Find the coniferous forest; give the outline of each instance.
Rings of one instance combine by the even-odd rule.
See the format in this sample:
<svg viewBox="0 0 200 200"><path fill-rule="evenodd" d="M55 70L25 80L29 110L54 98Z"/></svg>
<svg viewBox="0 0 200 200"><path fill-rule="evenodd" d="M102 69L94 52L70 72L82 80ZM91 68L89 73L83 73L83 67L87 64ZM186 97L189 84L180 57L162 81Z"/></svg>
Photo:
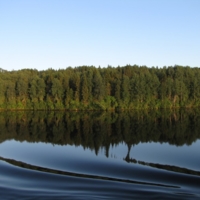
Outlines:
<svg viewBox="0 0 200 200"><path fill-rule="evenodd" d="M69 67L65 69L56 70L50 69L43 71L39 71L35 69L26 69L15 71L7 71L0 68L0 109L14 109L18 110L22 109L37 110L57 110L61 109L72 110L106 110L139 109L152 109L167 108L190 107L196 107L200 106L200 68L183 67L178 65L160 68L153 67L149 68L145 66L129 65L122 67L117 67L97 68L93 66L84 66L73 68Z"/></svg>

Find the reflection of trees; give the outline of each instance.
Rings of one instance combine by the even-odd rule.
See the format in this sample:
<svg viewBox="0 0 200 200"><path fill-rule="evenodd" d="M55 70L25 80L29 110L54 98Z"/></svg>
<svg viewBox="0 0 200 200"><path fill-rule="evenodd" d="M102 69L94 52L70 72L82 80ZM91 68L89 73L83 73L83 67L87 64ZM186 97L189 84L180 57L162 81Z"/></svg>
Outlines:
<svg viewBox="0 0 200 200"><path fill-rule="evenodd" d="M116 145L124 141L130 149L131 146L140 142L167 142L174 145L181 145L185 144L189 145L197 139L200 138L200 112L198 111L185 110L171 111L162 110L162 111L143 112L143 113L135 111L131 112L104 112L100 113L92 112L17 112L0 112L0 141L2 142L9 139L14 139L19 141L38 142L44 142L63 145L66 144L81 145L85 148L93 149L97 155L100 148L105 148L105 155L108 156L110 145Z"/></svg>

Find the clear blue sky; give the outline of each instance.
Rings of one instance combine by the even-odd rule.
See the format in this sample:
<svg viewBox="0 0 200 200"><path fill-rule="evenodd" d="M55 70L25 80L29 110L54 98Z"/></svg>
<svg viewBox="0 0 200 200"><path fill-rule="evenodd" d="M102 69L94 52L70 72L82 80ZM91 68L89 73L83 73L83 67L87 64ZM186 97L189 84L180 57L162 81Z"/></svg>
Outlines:
<svg viewBox="0 0 200 200"><path fill-rule="evenodd" d="M114 66L130 64L145 65L149 67L156 66L160 67L178 64L183 66L188 65L192 67L200 67L200 0L0 0L0 68L11 70L16 70L26 68L34 68L40 70L45 70L49 68L58 69L74 66L91 65L105 67L109 65Z"/></svg>

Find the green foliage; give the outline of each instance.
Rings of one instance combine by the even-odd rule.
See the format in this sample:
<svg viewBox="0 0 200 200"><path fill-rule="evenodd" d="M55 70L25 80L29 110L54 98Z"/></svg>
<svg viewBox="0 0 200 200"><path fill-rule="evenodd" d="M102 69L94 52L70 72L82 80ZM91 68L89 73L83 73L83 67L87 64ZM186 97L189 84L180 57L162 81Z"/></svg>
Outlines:
<svg viewBox="0 0 200 200"><path fill-rule="evenodd" d="M145 66L129 65L115 68L110 66L106 68L96 68L93 66L85 66L73 68L68 68L56 71L51 69L44 71L31 70L27 69L18 71L10 71L0 70L0 109L21 109L44 110L62 109L69 110L100 110L151 109L185 107L196 107L200 106L200 72L199 68L193 68L180 66L157 68L148 68Z"/></svg>

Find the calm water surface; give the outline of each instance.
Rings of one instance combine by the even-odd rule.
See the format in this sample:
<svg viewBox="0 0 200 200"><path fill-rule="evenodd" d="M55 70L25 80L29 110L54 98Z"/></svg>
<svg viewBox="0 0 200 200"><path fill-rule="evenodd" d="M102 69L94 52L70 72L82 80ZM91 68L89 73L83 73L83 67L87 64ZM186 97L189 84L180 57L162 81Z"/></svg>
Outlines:
<svg viewBox="0 0 200 200"><path fill-rule="evenodd" d="M164 116L157 112L153 117L151 113L141 114L110 113L96 114L86 113L82 114L56 113L43 113L1 113L0 120L0 193L1 199L200 199L200 160L199 156L200 148L200 143L199 114L184 113L169 113Z"/></svg>

